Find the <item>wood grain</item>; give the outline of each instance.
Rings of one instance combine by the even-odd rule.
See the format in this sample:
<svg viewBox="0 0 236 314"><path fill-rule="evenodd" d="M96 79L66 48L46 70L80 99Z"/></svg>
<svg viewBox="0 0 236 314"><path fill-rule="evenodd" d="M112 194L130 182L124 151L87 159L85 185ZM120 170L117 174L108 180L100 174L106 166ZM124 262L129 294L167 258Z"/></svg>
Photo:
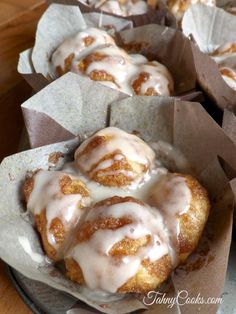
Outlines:
<svg viewBox="0 0 236 314"><path fill-rule="evenodd" d="M34 37L37 23L40 15L42 14L46 7L46 5L40 0L38 5L36 5L27 10L20 11L20 14L16 14L14 18L11 18L6 22L0 26L0 58L1 62L0 73L0 95L6 92L22 80L21 76L16 71L19 54L20 52L32 46L34 41ZM1 12L1 4L0 7L0 13ZM2 13L0 15L0 21L1 17Z"/></svg>
<svg viewBox="0 0 236 314"><path fill-rule="evenodd" d="M31 314L32 312L27 306L21 299L17 292L14 288L10 279L7 274L5 265L1 260L0 263L0 313L3 314Z"/></svg>
<svg viewBox="0 0 236 314"><path fill-rule="evenodd" d="M33 45L35 32L38 19L47 7L43 0L0 0L0 91L0 160L6 156L15 153L18 148L19 141L23 126L23 121L21 113L20 104L32 95L32 90L16 71L19 53ZM32 313L25 303L21 299L8 277L4 263L0 260L0 314L28 314Z"/></svg>
<svg viewBox="0 0 236 314"><path fill-rule="evenodd" d="M27 84L23 81L22 77L18 74L16 69L18 60L19 53L33 45L36 27L39 18L47 7L43 0L31 0L17 1L12 0L2 1L0 0L0 21L6 20L0 26L0 109L0 160L4 157L17 151L20 136L23 125L23 121L20 108L21 103L31 96L31 90Z"/></svg>

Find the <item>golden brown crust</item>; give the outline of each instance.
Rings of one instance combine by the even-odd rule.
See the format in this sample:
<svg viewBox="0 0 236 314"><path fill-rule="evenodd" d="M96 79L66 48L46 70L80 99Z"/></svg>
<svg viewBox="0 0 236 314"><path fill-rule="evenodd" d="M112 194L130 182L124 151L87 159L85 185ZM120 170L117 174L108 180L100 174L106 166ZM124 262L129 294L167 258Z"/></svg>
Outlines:
<svg viewBox="0 0 236 314"><path fill-rule="evenodd" d="M78 180L72 180L70 176L68 176L64 175L60 180L59 184L60 184L61 191L64 195L77 194L81 194L82 197L86 197L89 196L89 192L86 186L82 181Z"/></svg>
<svg viewBox="0 0 236 314"><path fill-rule="evenodd" d="M63 223L59 217L54 218L51 222L50 227L48 224L46 214L46 210L42 208L40 214L34 216L35 221L37 229L41 237L42 243L44 250L48 257L53 260L57 260L58 258L57 254L65 243L66 238L69 231L65 229ZM83 198L89 196L89 192L84 183L79 180L73 180L67 175L63 175L60 180L59 183L61 191L64 195L77 194L81 194ZM25 182L23 187L23 191L25 199L27 203L32 192L34 187L34 178L37 172L35 172L31 177L27 178ZM48 242L48 229L49 227L49 231L55 240L56 248Z"/></svg>
<svg viewBox="0 0 236 314"><path fill-rule="evenodd" d="M213 56L218 56L229 53L235 53L236 51L236 43L232 43L232 44L227 47L229 48L222 49L222 47L221 47L217 49L208 55Z"/></svg>
<svg viewBox="0 0 236 314"><path fill-rule="evenodd" d="M47 256L53 260L55 260L57 255L57 250L48 242L47 225L46 211L44 208L39 215L35 215L35 221L37 228L38 232L40 233L43 247L45 252L46 252ZM64 227L60 219L58 218L53 220L49 228L51 233L54 237L57 244L61 246L65 239L65 232Z"/></svg>
<svg viewBox="0 0 236 314"><path fill-rule="evenodd" d="M166 280L172 269L171 260L169 255L165 255L153 263L148 260L143 260L136 274L116 291L120 293L129 293L133 292L142 293L155 289L161 283ZM116 218L112 217L98 217L96 220L83 222L77 231L76 238L76 243L73 244L73 247L82 242L82 241L86 241L97 231L103 229L115 230L124 226L124 225L133 223L132 219L127 217ZM135 239L125 238L112 246L108 253L114 260L119 261L122 257L134 255L141 249L148 245L151 239L151 235L149 235ZM67 258L65 262L67 271L67 276L72 280L80 284L86 284L83 275L83 273L78 263L72 258ZM93 208L93 210L101 206L110 206L118 203L133 202L142 205L146 205L142 202L131 197L124 197L124 198L116 196L97 203Z"/></svg>
<svg viewBox="0 0 236 314"><path fill-rule="evenodd" d="M60 76L61 76L70 71L72 62L74 58L75 54L73 53L71 53L71 54L67 56L67 57L64 61L64 68L61 68L61 66L57 66L56 69L57 74Z"/></svg>
<svg viewBox="0 0 236 314"><path fill-rule="evenodd" d="M91 36L86 36L83 40L85 44L86 47L90 46L95 40L95 38Z"/></svg>
<svg viewBox="0 0 236 314"><path fill-rule="evenodd" d="M235 72L228 68L222 67L224 68L220 68L220 71L221 75L226 76L230 78L231 78L231 79L236 81L236 72Z"/></svg>
<svg viewBox="0 0 236 314"><path fill-rule="evenodd" d="M138 293L147 293L147 292L155 289L163 282L167 279L172 269L171 261L169 256L165 255L157 261L152 263L148 260L143 260L141 265L136 275L131 278L123 285L119 288L117 292L122 293L129 293L133 292Z"/></svg>
<svg viewBox="0 0 236 314"><path fill-rule="evenodd" d="M128 171L133 173L135 177L147 172L147 166L128 160L120 150L116 150L112 153L106 154L85 173L90 179L95 181L103 185L108 186L117 186L119 187L128 185L132 183L134 179L132 176L127 176L126 172ZM87 155L89 159L90 152L92 154L94 150L101 145L105 146L108 141L112 140L112 136L96 136L90 140L85 147L76 155L76 159L78 159L82 156ZM113 162L111 166L104 169L100 169L96 170L99 164L107 160L112 160L113 158ZM120 160L115 160L115 156L118 154L124 157ZM77 163L78 168L83 172L83 166Z"/></svg>
<svg viewBox="0 0 236 314"><path fill-rule="evenodd" d="M208 217L210 210L210 201L206 190L196 179L189 175L177 174L185 178L187 184L191 192L192 196L190 207L187 213L180 216L180 233L178 239L179 243L180 255L180 260L183 261L196 247L199 241Z"/></svg>
<svg viewBox="0 0 236 314"><path fill-rule="evenodd" d="M104 60L107 56L108 55L99 52L95 52L88 55L79 62L78 67L78 68L81 73L85 73L90 64L94 62L98 62Z"/></svg>
<svg viewBox="0 0 236 314"><path fill-rule="evenodd" d="M143 95L141 92L141 87L143 83L147 81L150 77L150 74L146 72L141 72L136 80L133 81L132 86L133 89L136 95ZM144 95L146 96L157 96L159 95L153 87L149 87L145 92Z"/></svg>
<svg viewBox="0 0 236 314"><path fill-rule="evenodd" d="M88 55L83 59L79 62L78 67L79 71L84 74L87 70L91 63L101 61L108 57L107 55L99 52L95 52ZM108 73L107 73L105 69L103 70L93 70L89 75L90 79L94 80L95 81L108 81L112 82L119 87L116 82L114 77Z"/></svg>
<svg viewBox="0 0 236 314"><path fill-rule="evenodd" d="M66 272L66 276L71 280L78 283L78 284L83 285L85 284L85 282L83 274L81 269L77 262L72 258L66 258L65 261Z"/></svg>
<svg viewBox="0 0 236 314"><path fill-rule="evenodd" d="M33 177L26 178L26 179L23 186L23 193L25 201L28 202L30 195L34 187L34 177L32 176Z"/></svg>

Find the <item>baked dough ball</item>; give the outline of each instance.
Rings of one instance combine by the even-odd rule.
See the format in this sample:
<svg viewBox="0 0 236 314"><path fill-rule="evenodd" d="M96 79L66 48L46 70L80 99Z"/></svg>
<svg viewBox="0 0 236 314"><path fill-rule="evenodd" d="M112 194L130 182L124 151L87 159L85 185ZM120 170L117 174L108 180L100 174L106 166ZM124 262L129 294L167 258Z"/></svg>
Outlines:
<svg viewBox="0 0 236 314"><path fill-rule="evenodd" d="M153 96L162 96L160 95L169 96L174 92L174 86L173 79L170 73L166 67L156 61L152 61L147 63L140 66L137 72L134 76L131 81L132 89L136 95Z"/></svg>
<svg viewBox="0 0 236 314"><path fill-rule="evenodd" d="M117 89L125 93L130 94L132 93L129 83L129 74L137 68L133 65L129 56L124 50L116 46L111 46L98 49L94 50L91 54L86 55L85 57L80 60L77 66L78 73L88 76L91 80L99 81L103 84L109 87Z"/></svg>
<svg viewBox="0 0 236 314"><path fill-rule="evenodd" d="M181 21L185 12L191 5L198 3L210 6L216 6L216 1L214 0L168 0L167 3L169 9L176 18L179 23L181 23Z"/></svg>
<svg viewBox="0 0 236 314"><path fill-rule="evenodd" d="M225 67L221 67L220 70L220 74L221 72L222 77L226 83L231 88L234 90L236 90L236 71L230 68Z"/></svg>
<svg viewBox="0 0 236 314"><path fill-rule="evenodd" d="M221 73L222 77L225 81L232 89L236 90L236 43L228 43L219 47L214 51L210 54L210 55L218 65L220 73Z"/></svg>
<svg viewBox="0 0 236 314"><path fill-rule="evenodd" d="M146 292L154 289L165 280L166 280L172 269L171 260L168 251L168 246L166 232L161 215L157 210L138 200L131 197L120 197L116 196L102 201L98 203L88 211L82 222L78 224L74 241L67 252L65 259L67 275L70 279L82 285L86 285L91 289L97 289L111 293Z"/></svg>
<svg viewBox="0 0 236 314"><path fill-rule="evenodd" d="M100 46L105 45L111 45L115 44L113 38L106 32L102 30L95 28L89 28L79 32L73 37L66 39L55 51L52 56L51 61L53 67L55 72L60 76L64 74L69 71L73 70L73 63L77 61L85 55L89 53L94 49Z"/></svg>
<svg viewBox="0 0 236 314"><path fill-rule="evenodd" d="M33 215L37 229L41 236L43 247L48 257L55 261L62 259L64 247L71 235L77 222L84 210L83 207L90 205L89 191L83 182L70 175L60 172L39 170L31 177L27 179L24 184L23 190L27 204L27 210Z"/></svg>
<svg viewBox="0 0 236 314"><path fill-rule="evenodd" d="M155 61L149 62L142 54L127 54L124 50L114 46L110 46L98 50L94 50L91 54L86 55L78 64L79 73L90 77L91 80L99 81L105 85L119 90L130 95L143 95L150 96L163 95L168 96L172 94L173 90L173 80L171 74L165 66Z"/></svg>
<svg viewBox="0 0 236 314"><path fill-rule="evenodd" d="M229 4L225 6L224 9L225 11L233 15L236 15L236 6L234 6Z"/></svg>
<svg viewBox="0 0 236 314"><path fill-rule="evenodd" d="M143 182L148 174L155 165L155 153L145 142L135 135L127 133L120 129L113 127L109 127L99 131L83 142L75 152L75 162L78 169L92 180L106 186L111 186L122 187Z"/></svg>
<svg viewBox="0 0 236 314"><path fill-rule="evenodd" d="M118 47L112 37L104 31L94 28L89 28L80 32L72 38L66 39L54 52L51 59L51 63L55 73L60 76L69 71L88 77L92 80L97 81L107 86L118 90L129 95L145 95L149 96L160 95L165 95L169 96L173 91L173 80L167 68L163 65L155 61L149 63L147 58L140 54L129 54L124 50Z"/></svg>
<svg viewBox="0 0 236 314"><path fill-rule="evenodd" d="M177 265L180 262L184 261L188 256L197 246L208 217L210 208L210 203L207 192L196 179L189 175L174 173L175 174L169 173L161 178L152 188L149 197L148 203L153 206L154 206L160 210L169 233L170 241L175 252L174 253L173 264Z"/></svg>

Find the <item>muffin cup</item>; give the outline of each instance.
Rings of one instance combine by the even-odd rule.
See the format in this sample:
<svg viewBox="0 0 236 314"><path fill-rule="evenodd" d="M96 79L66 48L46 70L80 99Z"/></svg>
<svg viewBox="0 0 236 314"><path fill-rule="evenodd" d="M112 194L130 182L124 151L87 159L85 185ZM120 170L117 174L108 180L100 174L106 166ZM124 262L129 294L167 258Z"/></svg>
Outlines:
<svg viewBox="0 0 236 314"><path fill-rule="evenodd" d="M236 27L236 16L230 14L222 9L215 7L210 7L198 4L190 6L192 7L185 13L182 24L183 31L186 36L190 36L193 38L192 47L194 61L199 84L206 93L216 104L222 110L226 108L234 111L236 107L236 92L227 85L220 74L218 67L214 60L209 56L207 54L213 51L221 45L230 42L236 41L235 31Z"/></svg>
<svg viewBox="0 0 236 314"><path fill-rule="evenodd" d="M22 109L25 123L29 137L30 146L33 148L69 139L82 133L89 135L98 129L108 126L111 106L114 102L127 98L133 98L116 90L105 86L100 83L70 72L64 75L47 86L22 104ZM194 92L181 97L185 100L200 98L201 93ZM161 101L173 101L172 97L159 97L153 96L157 103ZM149 98L150 96L136 96L135 100L142 97L142 99Z"/></svg>
<svg viewBox="0 0 236 314"><path fill-rule="evenodd" d="M121 17L127 20L132 22L134 27L141 26L147 24L153 23L161 25L169 26L175 28L176 28L176 20L175 18L169 11L162 1L159 1L156 3L151 4L147 13L143 14L136 15L125 17ZM102 10L87 5L78 0L71 0L67 1L63 0L49 0L47 1L50 5L52 3L67 4L74 5L79 7L82 13L89 13L94 12L101 13L102 11ZM104 14L106 14L112 16L119 17L121 16L117 15L103 11L103 15ZM153 2L157 2L157 1L151 1Z"/></svg>
<svg viewBox="0 0 236 314"><path fill-rule="evenodd" d="M206 188L210 194L212 206L210 217L197 250L190 257L186 263L175 270L172 274L171 280L174 288L171 295L177 296L178 291L187 290L189 297L195 297L199 294L206 299L208 296L220 297L223 288L231 239L231 234L234 199L232 191L236 194L236 181L228 179L220 163L219 158L227 163L232 169L236 169L236 147L231 140L198 103L180 101L173 98L159 97L133 97L113 102L111 106L109 125L119 127L129 132L136 131L145 141L154 143L160 140L167 142L183 153L191 166L191 171ZM69 160L80 141L76 138L69 141L50 145L20 153L6 158L0 166L0 195L1 199L0 210L0 255L3 260L28 277L45 283L55 288L71 294L80 300L105 313L126 313L137 309L144 308L143 297L146 304L151 304L150 295L142 296L137 300L133 294L121 300L99 298L88 290L77 285L66 279L63 274L52 265L47 263L41 247L39 238L24 212L21 191L25 176L27 171L42 168L59 169L65 160ZM203 304L186 304L181 307L181 313L195 313L200 310L205 313L214 313L217 305ZM175 313L178 307L176 303L171 309L164 305L154 304L147 307L147 313L155 313L159 310L163 313ZM87 126L84 131L80 129L79 136L83 137L89 131ZM176 162L174 171L183 171ZM70 102L70 95L65 95L64 101ZM58 163L54 157L52 165L52 156L60 156ZM104 127L103 123L97 126L98 129ZM89 308L88 313L93 312ZM39 131L38 137L42 136ZM167 159L171 157L167 154Z"/></svg>
<svg viewBox="0 0 236 314"><path fill-rule="evenodd" d="M75 34L87 25L97 27L101 18L103 25L113 24L117 32L117 40L118 44L122 45L130 51L140 52L154 60L162 62L170 71L174 78L175 90L174 96L179 96L188 93L191 100L191 95L196 86L196 76L190 42L181 32L175 29L155 24L144 25L139 27L130 29L132 26L132 22L120 18L98 13L86 13L82 15L78 6L56 4L52 4L46 11L39 21L36 36L35 46L30 50L21 53L18 65L18 70L33 88L37 91L51 82L56 77L55 73L50 64L50 58L55 49L67 38Z"/></svg>

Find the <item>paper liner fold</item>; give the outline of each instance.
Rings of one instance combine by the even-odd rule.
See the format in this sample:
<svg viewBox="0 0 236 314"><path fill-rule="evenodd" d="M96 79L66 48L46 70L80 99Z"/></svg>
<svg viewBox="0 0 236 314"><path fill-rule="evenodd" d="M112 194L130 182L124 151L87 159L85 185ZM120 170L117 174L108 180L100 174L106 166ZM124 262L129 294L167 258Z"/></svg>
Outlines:
<svg viewBox="0 0 236 314"><path fill-rule="evenodd" d="M50 79L45 77L42 73L36 73L33 66L31 58L32 51L32 47L20 53L17 68L18 73L20 73L26 81L36 92L39 91L49 84L50 80Z"/></svg>
<svg viewBox="0 0 236 314"><path fill-rule="evenodd" d="M35 147L61 141L67 139L82 133L90 134L94 132L98 129L108 125L110 103L122 98L127 97L127 95L98 83L87 78L83 78L73 73L68 73L52 83L22 104L22 109L25 122L29 137L31 147Z"/></svg>
<svg viewBox="0 0 236 314"><path fill-rule="evenodd" d="M187 11L184 16L182 24L183 31L186 36L192 36L197 45L192 43L193 56L197 74L198 82L203 89L216 104L222 109L226 108L228 109L235 110L236 104L236 92L227 85L221 76L216 63L206 54L213 51L221 45L231 42L235 42L236 38L235 32L236 26L236 16L232 15L217 7L211 7L199 4L191 6ZM197 48L199 47L201 51Z"/></svg>
<svg viewBox="0 0 236 314"><path fill-rule="evenodd" d="M151 60L156 60L167 66L174 79L174 84L175 96L185 92L190 91L195 88L196 82L196 75L193 58L191 50L191 43L180 31L170 28L153 24L152 24L128 30L122 31L118 34L121 40L121 44L131 53L138 52L144 55Z"/></svg>

